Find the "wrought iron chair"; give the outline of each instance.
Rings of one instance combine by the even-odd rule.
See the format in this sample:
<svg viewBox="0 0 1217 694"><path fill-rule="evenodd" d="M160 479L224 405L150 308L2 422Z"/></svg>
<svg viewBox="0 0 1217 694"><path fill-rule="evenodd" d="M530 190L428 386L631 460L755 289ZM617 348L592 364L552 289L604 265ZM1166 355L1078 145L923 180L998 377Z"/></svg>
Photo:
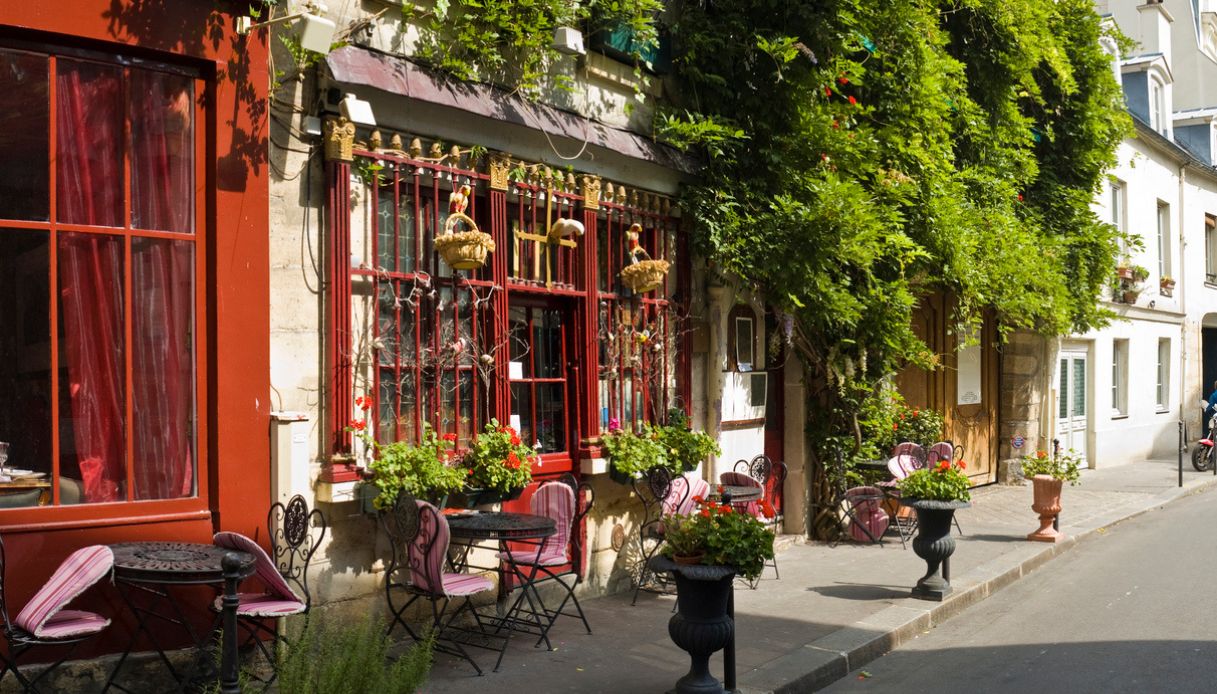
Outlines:
<svg viewBox="0 0 1217 694"><path fill-rule="evenodd" d="M667 468L651 468L643 477L632 482L635 493L641 498L643 506L643 516L639 531L640 563L637 586L631 604L635 605L640 591L654 583L666 584L667 576L650 571L649 563L662 545L664 537L663 515L691 513L695 505L694 498L708 496L709 484L703 479L680 475L674 478Z"/></svg>
<svg viewBox="0 0 1217 694"><path fill-rule="evenodd" d="M114 556L108 547L98 545L82 548L72 553L58 568L43 587L35 594L14 619L10 619L5 592L5 572L7 567L3 542L0 538L0 614L3 618L4 637L8 645L8 654L0 653L0 681L11 670L25 693L37 692L36 684L49 675L71 656L78 644L98 634L110 624L110 620L92 612L62 609L69 603L112 571ZM27 651L39 646L69 646L63 656L31 679L18 668L17 660Z"/></svg>
<svg viewBox="0 0 1217 694"><path fill-rule="evenodd" d="M889 498L895 500L897 504L891 520L897 531L903 546L907 548L907 541L912 538L916 530L916 516L907 508L899 505L900 495L898 483L914 471L925 468L927 453L920 445L908 441L897 444L894 448L888 462L888 469L892 476L890 480L877 484Z"/></svg>
<svg viewBox="0 0 1217 694"><path fill-rule="evenodd" d="M265 591L239 594L237 613L239 627L246 630L245 646L254 645L266 660L271 670L270 676L263 681L264 689L270 687L277 677L273 645L289 641L279 632L277 620L268 625L266 621L294 615L307 614L312 603L308 584L308 567L328 528L324 515L317 508L310 511L302 495L294 495L285 506L280 501L272 505L267 515L267 526L271 547L270 554L250 538L236 532L217 532L213 538L214 544L220 547L247 552L255 557L255 576L263 583ZM221 597L217 597L213 607L217 612L221 609ZM270 646L264 638L269 636Z"/></svg>
<svg viewBox="0 0 1217 694"><path fill-rule="evenodd" d="M554 518L556 534L544 540L539 552L531 549L503 551L498 555L521 580L521 584L532 589L542 614L538 615L544 624L538 643L545 641L549 630L560 615L580 618L589 634L593 632L574 592L583 575L583 551L580 529L582 522L594 504L594 492L588 483L580 484L572 474L566 473L559 478L542 484L532 496L530 506L532 513ZM535 587L545 582L556 582L564 592L561 602L556 609L547 609ZM568 602L573 602L576 613L564 611ZM573 577L569 584L563 577Z"/></svg>
<svg viewBox="0 0 1217 694"><path fill-rule="evenodd" d="M747 460L741 460L736 463L736 470L720 473L719 483L723 485L757 488L764 490L764 485L758 480L745 472L739 471L740 463L747 465ZM736 502L731 503L735 510L755 516L761 516L761 504L759 500L754 501ZM762 497L765 491L761 491Z"/></svg>
<svg viewBox="0 0 1217 694"><path fill-rule="evenodd" d="M964 446L955 444L951 441L941 441L931 446L927 452L926 465L931 467L944 460L953 463L958 463L962 462ZM964 536L958 520L958 514L953 515L953 521L957 531L962 536Z"/></svg>
<svg viewBox="0 0 1217 694"><path fill-rule="evenodd" d="M775 535L780 534L783 519L784 505L784 484L788 471L787 465L782 461L773 462L768 456L762 454L754 457L751 461L738 460L733 468L735 473L742 473L758 483L764 490L762 499L775 512L771 520ZM781 580L776 557L768 565L775 569L775 579ZM761 509L761 504L757 503L757 509ZM753 581L752 588L758 583Z"/></svg>
<svg viewBox="0 0 1217 694"><path fill-rule="evenodd" d="M484 673L464 647L470 646L499 651L500 663L510 638L510 628L501 633L488 631L481 617L473 607L472 596L495 591L495 584L485 575L450 572L448 557L450 534L447 521L436 507L426 502L403 495L389 512L381 515L382 523L390 537L392 549L391 561L386 573L386 598L391 620L386 632L388 637L399 624L415 642L422 638L405 619L406 611L421 598L431 603L430 627L436 638L434 650L461 658L471 664L480 676ZM466 612L471 613L479 627L476 631L459 626L456 620ZM459 603L458 608L444 619L447 608L453 600ZM489 642L496 639L502 642L500 647L490 646ZM399 595L403 592L410 598L402 602Z"/></svg>

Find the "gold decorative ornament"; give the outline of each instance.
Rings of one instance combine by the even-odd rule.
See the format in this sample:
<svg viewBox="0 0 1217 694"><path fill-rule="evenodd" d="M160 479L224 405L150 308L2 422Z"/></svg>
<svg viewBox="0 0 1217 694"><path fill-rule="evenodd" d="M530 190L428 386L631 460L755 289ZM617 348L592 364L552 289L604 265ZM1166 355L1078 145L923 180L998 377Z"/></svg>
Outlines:
<svg viewBox="0 0 1217 694"><path fill-rule="evenodd" d="M402 138L400 134L394 133L390 140L390 148L396 151L403 151L403 143Z"/></svg>
<svg viewBox="0 0 1217 694"><path fill-rule="evenodd" d="M670 263L665 260L653 260L638 241L642 228L640 224L635 223L626 231L630 246L630 263L620 273L621 280L626 287L636 294L642 294L655 290L663 284L666 275L670 268Z"/></svg>
<svg viewBox="0 0 1217 694"><path fill-rule="evenodd" d="M370 136L369 142L370 150L374 152L381 150L383 145L383 137L379 130L373 130Z"/></svg>
<svg viewBox="0 0 1217 694"><path fill-rule="evenodd" d="M584 209L595 210L600 209L601 180L598 176L584 175L582 178L582 196L584 200Z"/></svg>
<svg viewBox="0 0 1217 694"><path fill-rule="evenodd" d="M420 158L422 154L422 147L420 139L416 137L411 140L408 152L410 158L416 160Z"/></svg>
<svg viewBox="0 0 1217 694"><path fill-rule="evenodd" d="M444 261L456 270L469 270L484 267L488 254L495 250L495 243L490 235L480 231L475 221L465 214L471 193L471 187L466 184L453 191L450 197L449 214L445 222L443 233L435 238L434 244ZM467 229L457 232L457 225L463 223Z"/></svg>
<svg viewBox="0 0 1217 694"><path fill-rule="evenodd" d="M553 217L553 191L551 186L546 192L546 233L542 234L521 231L517 226L512 230L517 243L521 241L530 241L538 244L540 252L534 254L534 262L533 277L539 276L542 253L552 255L560 247L577 248L576 240L567 237L582 236L585 232L585 226L579 221L560 217L554 222ZM553 284L552 271L553 263L545 262L546 288L552 288ZM544 172L544 176L550 187L554 182L552 174L547 167ZM519 252L516 256L517 266L513 274L519 277ZM557 178L561 181L560 173Z"/></svg>
<svg viewBox="0 0 1217 694"><path fill-rule="evenodd" d="M509 176L511 165L510 157L506 156L499 156L495 155L490 158L489 169L489 185L492 190L505 191L509 190Z"/></svg>
<svg viewBox="0 0 1217 694"><path fill-rule="evenodd" d="M437 141L433 142L430 148L430 158L436 161L442 160L443 154L442 147L440 143Z"/></svg>
<svg viewBox="0 0 1217 694"><path fill-rule="evenodd" d="M325 157L327 161L342 161L349 162L353 161L353 149L355 134L355 124L345 118L341 118L327 120L325 124Z"/></svg>

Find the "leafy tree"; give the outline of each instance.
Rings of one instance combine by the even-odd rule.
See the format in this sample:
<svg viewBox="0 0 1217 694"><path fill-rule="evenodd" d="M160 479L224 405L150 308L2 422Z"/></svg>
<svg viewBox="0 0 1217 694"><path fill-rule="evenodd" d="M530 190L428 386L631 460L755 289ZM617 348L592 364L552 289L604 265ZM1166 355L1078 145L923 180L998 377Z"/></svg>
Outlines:
<svg viewBox="0 0 1217 694"><path fill-rule="evenodd" d="M909 363L932 368L936 358L912 330L911 319L918 302L936 292L952 297L955 323L964 331L993 314L1002 335L1022 327L1050 335L1100 326L1110 317L1095 301L1113 273L1119 232L1097 218L1089 207L1118 144L1130 130L1121 93L1099 41L1106 30L1088 0L826 0L814 3L765 0L686 2L673 13L679 106L660 117L658 132L670 142L700 152L707 162L701 178L688 188L682 207L695 222L698 250L790 317L789 341L807 366L815 413L808 425L822 472L855 454L862 446L859 414L871 407L879 384ZM820 474L819 497L829 492Z"/></svg>

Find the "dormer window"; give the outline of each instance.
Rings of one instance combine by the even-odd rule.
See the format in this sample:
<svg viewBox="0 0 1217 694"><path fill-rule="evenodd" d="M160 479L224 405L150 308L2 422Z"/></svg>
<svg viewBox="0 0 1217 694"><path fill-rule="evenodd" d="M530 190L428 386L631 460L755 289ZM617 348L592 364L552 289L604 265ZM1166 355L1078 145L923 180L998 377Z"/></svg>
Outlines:
<svg viewBox="0 0 1217 694"><path fill-rule="evenodd" d="M1155 77L1150 77L1149 85L1150 126L1159 133L1166 134L1169 120L1167 117L1165 87L1162 82Z"/></svg>

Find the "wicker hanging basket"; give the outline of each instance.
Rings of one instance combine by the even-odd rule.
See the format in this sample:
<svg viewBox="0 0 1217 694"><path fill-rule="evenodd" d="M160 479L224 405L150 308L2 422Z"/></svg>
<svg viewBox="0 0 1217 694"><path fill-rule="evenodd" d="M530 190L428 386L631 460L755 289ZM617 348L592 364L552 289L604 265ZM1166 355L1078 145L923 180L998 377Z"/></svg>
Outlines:
<svg viewBox="0 0 1217 694"><path fill-rule="evenodd" d="M491 236L479 230L473 219L462 213L457 212L449 215L445 223L444 233L435 238L434 245L444 261L453 268L459 270L477 269L485 265L488 254L495 250L495 244ZM471 230L460 232L455 232L457 222L464 222Z"/></svg>
<svg viewBox="0 0 1217 694"><path fill-rule="evenodd" d="M670 262L663 260L653 260L648 259L626 266L619 274L624 285L636 294L649 292L661 286L670 267Z"/></svg>

